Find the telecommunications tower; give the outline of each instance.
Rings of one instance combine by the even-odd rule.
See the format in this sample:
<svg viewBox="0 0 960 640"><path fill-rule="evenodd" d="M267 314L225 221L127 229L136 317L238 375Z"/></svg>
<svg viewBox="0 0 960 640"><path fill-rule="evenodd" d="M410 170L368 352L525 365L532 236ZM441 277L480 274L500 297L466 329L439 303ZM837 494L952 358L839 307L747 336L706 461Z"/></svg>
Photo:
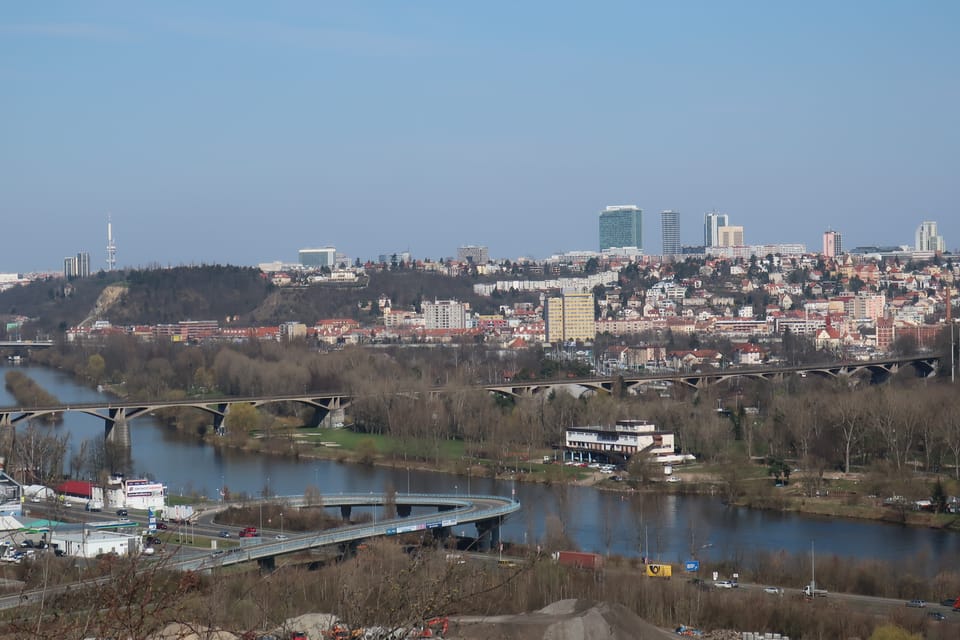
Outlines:
<svg viewBox="0 0 960 640"><path fill-rule="evenodd" d="M116 264L116 246L112 232L112 224L110 215L108 215L107 238L107 270L111 271L115 270Z"/></svg>

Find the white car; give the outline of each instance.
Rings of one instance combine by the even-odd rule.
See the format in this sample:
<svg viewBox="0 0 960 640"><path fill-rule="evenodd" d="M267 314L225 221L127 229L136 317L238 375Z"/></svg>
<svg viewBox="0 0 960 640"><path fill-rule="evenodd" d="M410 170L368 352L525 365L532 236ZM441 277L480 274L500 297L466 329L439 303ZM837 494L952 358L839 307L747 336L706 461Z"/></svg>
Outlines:
<svg viewBox="0 0 960 640"><path fill-rule="evenodd" d="M276 540L285 540L289 537L287 535L283 534L277 534L275 537Z"/></svg>
<svg viewBox="0 0 960 640"><path fill-rule="evenodd" d="M681 482L681 478L677 476L671 476L667 477L666 482L671 483L676 483Z"/></svg>
<svg viewBox="0 0 960 640"><path fill-rule="evenodd" d="M779 587L772 586L768 586L762 590L766 593L776 595L783 595L783 589Z"/></svg>
<svg viewBox="0 0 960 640"><path fill-rule="evenodd" d="M732 589L736 585L732 581L728 580L715 581L714 586L718 588L728 589Z"/></svg>

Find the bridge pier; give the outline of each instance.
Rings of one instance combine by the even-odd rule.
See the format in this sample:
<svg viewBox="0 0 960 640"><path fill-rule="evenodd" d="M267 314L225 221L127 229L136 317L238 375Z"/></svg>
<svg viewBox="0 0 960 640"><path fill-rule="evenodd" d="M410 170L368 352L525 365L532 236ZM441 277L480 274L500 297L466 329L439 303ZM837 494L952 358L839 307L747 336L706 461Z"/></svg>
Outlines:
<svg viewBox="0 0 960 640"><path fill-rule="evenodd" d="M225 427L226 414L229 408L229 404L225 403L219 403L217 406L217 411L214 415L213 420L213 426L216 433L220 434Z"/></svg>
<svg viewBox="0 0 960 640"><path fill-rule="evenodd" d="M9 413L0 413L0 427L6 427L13 426Z"/></svg>
<svg viewBox="0 0 960 640"><path fill-rule="evenodd" d="M340 508L341 518L346 521L350 520L352 509L351 505L341 505Z"/></svg>
<svg viewBox="0 0 960 640"><path fill-rule="evenodd" d="M405 518L410 516L412 512L412 505L408 504L396 504L397 516Z"/></svg>
<svg viewBox="0 0 960 640"><path fill-rule="evenodd" d="M262 557L257 559L258 567L261 574L274 572L276 568L276 561L275 556L269 556L267 557Z"/></svg>
<svg viewBox="0 0 960 640"><path fill-rule="evenodd" d="M131 444L130 432L124 409L120 408L110 408L108 416L105 419L105 437L106 441L124 448L129 448Z"/></svg>
<svg viewBox="0 0 960 640"><path fill-rule="evenodd" d="M319 428L329 413L329 412L324 406L316 406L313 411L307 426L314 428Z"/></svg>
<svg viewBox="0 0 960 640"><path fill-rule="evenodd" d="M442 543L450 537L451 533L451 527L440 527L431 530L434 539Z"/></svg>
<svg viewBox="0 0 960 640"><path fill-rule="evenodd" d="M498 547L500 542L500 529L501 519L495 518L493 519L483 520L476 523L478 534L477 540L478 548L481 552L489 551Z"/></svg>

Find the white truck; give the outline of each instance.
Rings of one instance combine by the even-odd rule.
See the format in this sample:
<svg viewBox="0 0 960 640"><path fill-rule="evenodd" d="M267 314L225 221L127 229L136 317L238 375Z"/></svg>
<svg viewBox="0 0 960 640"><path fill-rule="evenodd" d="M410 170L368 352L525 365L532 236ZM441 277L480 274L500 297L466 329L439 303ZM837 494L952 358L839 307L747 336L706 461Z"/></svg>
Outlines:
<svg viewBox="0 0 960 640"><path fill-rule="evenodd" d="M86 504L86 510L93 512L99 512L103 510L104 505L102 501L97 499L90 499Z"/></svg>
<svg viewBox="0 0 960 640"><path fill-rule="evenodd" d="M815 583L811 583L804 587L803 592L805 596L809 598L820 597L826 597L828 594L828 590L816 588Z"/></svg>

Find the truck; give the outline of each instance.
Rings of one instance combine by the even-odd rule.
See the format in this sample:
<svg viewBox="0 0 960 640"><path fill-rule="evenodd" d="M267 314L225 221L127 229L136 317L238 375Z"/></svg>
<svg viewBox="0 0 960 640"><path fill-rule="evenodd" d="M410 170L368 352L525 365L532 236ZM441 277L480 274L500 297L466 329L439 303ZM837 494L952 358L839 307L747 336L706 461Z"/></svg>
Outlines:
<svg viewBox="0 0 960 640"><path fill-rule="evenodd" d="M600 570L603 566L603 556L595 553L572 551L560 551L552 554L552 558L559 564L583 569Z"/></svg>
<svg viewBox="0 0 960 640"><path fill-rule="evenodd" d="M815 583L812 583L805 586L803 590L804 595L808 598L821 597L826 597L828 594L828 590L816 588Z"/></svg>
<svg viewBox="0 0 960 640"><path fill-rule="evenodd" d="M98 512L102 511L104 505L102 501L95 499L90 499L86 504L86 510L92 512Z"/></svg>
<svg viewBox="0 0 960 640"><path fill-rule="evenodd" d="M194 508L190 505L172 505L165 508L164 513L166 519L172 522L184 524L189 522L194 516Z"/></svg>

